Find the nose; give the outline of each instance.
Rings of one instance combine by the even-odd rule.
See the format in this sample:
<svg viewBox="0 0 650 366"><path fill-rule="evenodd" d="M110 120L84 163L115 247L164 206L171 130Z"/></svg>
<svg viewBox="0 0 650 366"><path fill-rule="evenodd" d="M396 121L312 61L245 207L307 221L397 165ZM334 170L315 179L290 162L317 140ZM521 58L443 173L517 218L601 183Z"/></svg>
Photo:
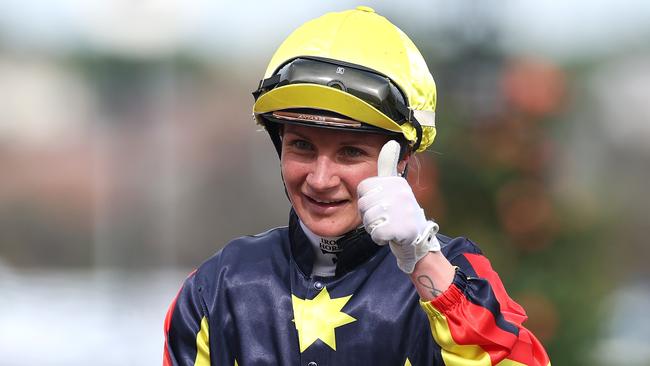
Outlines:
<svg viewBox="0 0 650 366"><path fill-rule="evenodd" d="M326 156L319 156L314 162L314 164L306 179L307 184L314 190L322 191L337 187L340 183L340 178L337 171L337 164L328 157Z"/></svg>

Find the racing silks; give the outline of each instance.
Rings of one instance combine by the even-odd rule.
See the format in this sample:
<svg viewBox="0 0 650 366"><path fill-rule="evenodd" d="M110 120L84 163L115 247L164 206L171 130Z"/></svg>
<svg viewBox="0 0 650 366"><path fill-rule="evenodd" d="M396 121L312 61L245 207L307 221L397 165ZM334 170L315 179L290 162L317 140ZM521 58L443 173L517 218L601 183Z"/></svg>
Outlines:
<svg viewBox="0 0 650 366"><path fill-rule="evenodd" d="M439 235L443 254L458 268L452 286L431 302L421 302L410 279L398 269L395 259L387 246L381 247L374 244L365 232L360 231L344 243L338 257L336 275L332 277L310 276L314 253L298 222L297 216L292 211L288 227L274 229L262 234L235 239L189 275L169 309L165 322L165 342L163 365L241 365L398 365L492 366L551 365L542 344L521 323L527 318L524 310L508 296L498 276L476 245L465 238L452 239Z"/></svg>

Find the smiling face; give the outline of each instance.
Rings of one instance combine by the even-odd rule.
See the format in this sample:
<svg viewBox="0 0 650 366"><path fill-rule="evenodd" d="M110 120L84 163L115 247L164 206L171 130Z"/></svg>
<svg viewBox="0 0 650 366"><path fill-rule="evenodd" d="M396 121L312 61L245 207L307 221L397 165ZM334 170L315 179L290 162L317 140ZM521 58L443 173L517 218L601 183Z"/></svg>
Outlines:
<svg viewBox="0 0 650 366"><path fill-rule="evenodd" d="M357 186L363 179L377 175L377 159L382 146L390 139L385 135L342 131L322 128L288 124L284 126L281 160L282 172L289 198L299 218L315 234L327 237L339 236L359 226L362 222L357 206Z"/></svg>

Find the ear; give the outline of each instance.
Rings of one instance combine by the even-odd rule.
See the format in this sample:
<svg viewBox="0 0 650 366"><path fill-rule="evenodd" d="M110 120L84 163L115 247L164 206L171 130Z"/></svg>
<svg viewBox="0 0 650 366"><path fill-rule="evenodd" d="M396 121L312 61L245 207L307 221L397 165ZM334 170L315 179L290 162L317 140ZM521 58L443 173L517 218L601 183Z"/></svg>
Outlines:
<svg viewBox="0 0 650 366"><path fill-rule="evenodd" d="M397 171L399 172L400 176L403 176L407 166L410 160L411 156L411 152L409 151L408 150L402 159L398 164L397 167Z"/></svg>

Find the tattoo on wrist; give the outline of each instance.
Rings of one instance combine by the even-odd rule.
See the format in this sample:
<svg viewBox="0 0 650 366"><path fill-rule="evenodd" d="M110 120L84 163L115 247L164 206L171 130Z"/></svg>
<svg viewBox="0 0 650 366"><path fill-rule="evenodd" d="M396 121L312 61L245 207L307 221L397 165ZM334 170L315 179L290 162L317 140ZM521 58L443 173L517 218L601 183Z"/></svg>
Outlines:
<svg viewBox="0 0 650 366"><path fill-rule="evenodd" d="M422 286L429 290L432 296L436 297L442 294L443 292L435 287L435 285L433 281L429 276L425 275L419 275L417 278L418 283Z"/></svg>

